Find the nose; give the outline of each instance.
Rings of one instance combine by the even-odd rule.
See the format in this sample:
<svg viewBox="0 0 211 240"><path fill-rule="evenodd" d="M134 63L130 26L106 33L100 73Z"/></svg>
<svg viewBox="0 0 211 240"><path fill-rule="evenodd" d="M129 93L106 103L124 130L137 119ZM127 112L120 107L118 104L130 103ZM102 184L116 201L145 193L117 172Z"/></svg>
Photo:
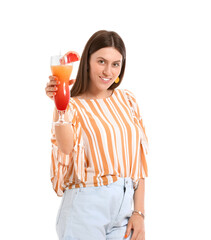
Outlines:
<svg viewBox="0 0 211 240"><path fill-rule="evenodd" d="M111 76L111 72L112 74L111 70L111 66L108 64L106 64L104 68L103 73L105 76Z"/></svg>

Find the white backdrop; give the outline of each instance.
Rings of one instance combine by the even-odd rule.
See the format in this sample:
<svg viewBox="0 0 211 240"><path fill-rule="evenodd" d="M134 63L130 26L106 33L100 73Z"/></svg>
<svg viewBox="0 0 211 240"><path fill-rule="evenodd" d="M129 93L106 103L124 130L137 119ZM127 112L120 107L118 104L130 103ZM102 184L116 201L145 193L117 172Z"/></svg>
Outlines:
<svg viewBox="0 0 211 240"><path fill-rule="evenodd" d="M150 154L148 160L149 176L146 180L146 240L159 240L211 239L210 226L211 207L210 182L211 184L210 167L211 155L210 151L211 119L210 109L211 97L209 84L211 77L210 65L211 61L211 14L210 1L202 0L198 1L182 0L173 1L163 0L134 1L114 0L100 1L96 0L84 1L80 0L74 1L36 1L12 0L0 4L1 40L0 48L1 84L0 100L1 106L1 122L0 126L1 142L1 165L0 182L1 192L0 217L1 225L0 238L5 240L10 239L47 239L56 240L55 221L61 198L57 197L52 188L50 180L50 132L54 102L47 98L44 90L50 74L49 59L51 55L63 51L74 50L81 54L87 40L95 31L103 29L117 31L124 40L127 50L127 66L124 81L120 87L130 89L137 97L144 120L150 146ZM76 64L72 77L76 75L78 65Z"/></svg>

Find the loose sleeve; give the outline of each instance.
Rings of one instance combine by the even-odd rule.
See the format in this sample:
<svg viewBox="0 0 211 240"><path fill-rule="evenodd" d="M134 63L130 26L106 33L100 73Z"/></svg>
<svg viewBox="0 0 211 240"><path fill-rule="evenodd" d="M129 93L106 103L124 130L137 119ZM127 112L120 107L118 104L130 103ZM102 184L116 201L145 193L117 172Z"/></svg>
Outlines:
<svg viewBox="0 0 211 240"><path fill-rule="evenodd" d="M52 185L54 190L58 196L62 196L64 191L71 182L77 184L85 181L85 172L84 163L85 155L83 141L81 124L78 120L77 110L74 106L73 102L70 101L66 111L68 115L69 120L71 123L74 137L73 142L73 151L68 155L64 154L59 148L56 140L55 133L55 128L52 123L51 136L52 149L51 152L51 167L50 172Z"/></svg>
<svg viewBox="0 0 211 240"><path fill-rule="evenodd" d="M142 116L141 116L138 104L136 99L133 93L128 90L125 90L126 96L127 94L127 99L129 100L129 104L131 109L131 113L133 116L134 120L138 125L140 128L141 137L140 148L140 160L141 158L140 167L141 165L140 172L140 178L143 178L148 177L148 170L146 156L148 153L148 140L143 122Z"/></svg>

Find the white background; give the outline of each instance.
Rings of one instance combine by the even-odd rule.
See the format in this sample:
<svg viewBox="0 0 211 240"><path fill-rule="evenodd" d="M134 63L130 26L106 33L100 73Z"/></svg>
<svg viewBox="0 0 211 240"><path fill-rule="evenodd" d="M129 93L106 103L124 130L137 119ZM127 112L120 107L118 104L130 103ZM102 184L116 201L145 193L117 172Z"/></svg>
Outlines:
<svg viewBox="0 0 211 240"><path fill-rule="evenodd" d="M95 31L103 29L117 31L125 42L127 50L127 67L124 80L120 88L128 88L136 95L144 121L150 145L150 154L148 160L149 176L146 180L145 208L146 212L146 240L160 239L164 240L211 239L210 227L211 203L210 185L211 181L211 155L210 150L211 122L210 105L211 101L210 86L211 73L210 69L211 59L211 16L210 0L183 0L171 1L167 0L129 1L120 0L66 1L7 1L1 3L0 10L1 36L0 51L0 83L1 122L0 126L1 144L0 159L1 163L0 182L0 217L1 225L0 238L5 240L10 239L47 239L56 240L55 221L61 198L57 197L52 188L50 180L50 132L54 102L47 98L44 90L50 74L49 59L51 55L63 51L74 50L81 54L87 40ZM77 63L72 76L75 77L77 70Z"/></svg>

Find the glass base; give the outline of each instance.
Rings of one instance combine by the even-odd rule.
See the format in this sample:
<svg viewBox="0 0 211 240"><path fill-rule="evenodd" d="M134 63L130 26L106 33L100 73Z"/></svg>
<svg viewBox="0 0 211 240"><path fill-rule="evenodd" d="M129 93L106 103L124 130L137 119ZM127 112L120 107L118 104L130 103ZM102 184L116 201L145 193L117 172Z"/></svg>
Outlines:
<svg viewBox="0 0 211 240"><path fill-rule="evenodd" d="M68 122L64 120L65 109L64 111L58 110L57 109L59 116L59 117L58 121L52 123L56 126L57 126L67 125L68 123L68 125L72 123L70 122Z"/></svg>
<svg viewBox="0 0 211 240"><path fill-rule="evenodd" d="M72 125L71 124L71 122L61 121L56 121L58 122L53 122L53 125L58 126Z"/></svg>

